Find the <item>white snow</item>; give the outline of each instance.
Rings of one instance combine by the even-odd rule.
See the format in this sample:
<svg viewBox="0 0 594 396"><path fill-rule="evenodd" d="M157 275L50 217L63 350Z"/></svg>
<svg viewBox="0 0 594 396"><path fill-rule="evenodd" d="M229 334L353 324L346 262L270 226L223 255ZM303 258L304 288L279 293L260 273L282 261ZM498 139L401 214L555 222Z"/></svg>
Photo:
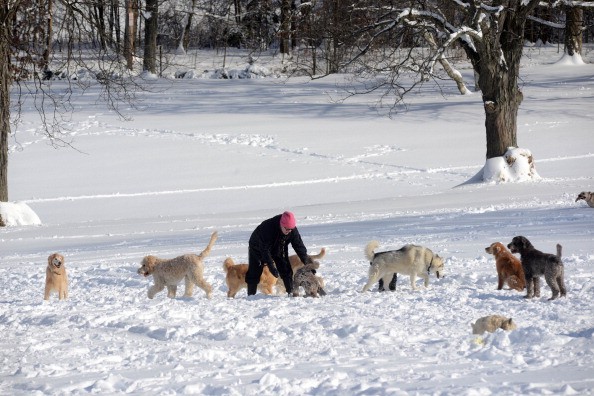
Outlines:
<svg viewBox="0 0 594 396"><path fill-rule="evenodd" d="M328 100L341 95L345 75L310 81L306 79L151 79L152 91L142 94L141 110L127 109L133 120L126 121L96 103L97 90L73 96L74 112L65 137L75 149L55 149L44 135L33 102L27 101L9 154L9 193L12 204L2 204L2 214L17 214L28 206L38 216L0 229L0 394L204 394L205 395L592 395L594 389L594 211L582 201L574 202L579 191L594 191L594 101L592 53L585 53L583 65L557 65L556 47L527 49L522 75L524 101L518 115L518 146L531 153L538 176L521 182L478 182L474 178L485 166L485 123L480 95L459 95L454 83L442 85L442 92L428 84L409 98L408 111L390 117L372 106L373 96L355 97L343 103ZM329 295L318 299L259 295L247 300L245 291L227 300L222 265L226 257L246 262L248 236L263 219L291 209L310 253L327 247L320 271ZM516 291L498 290L494 259L484 248L496 241L507 244L516 235L525 235L539 249L554 254L556 243L562 244L568 296L549 302L550 290L542 278L542 297L527 301ZM364 245L377 238L381 250L398 248L407 243L423 244L445 258L446 276L413 293L407 276L400 275L396 292L361 292L369 265L364 257ZM152 280L135 273L144 254L168 257L202 250L214 229L220 234L211 254L205 261L205 278L214 286L213 298L209 300L197 289L192 298L168 299L163 291L150 301L146 294ZM69 300L58 301L54 293L49 301L42 300L47 255L60 251L69 272ZM471 322L490 313L512 317L519 329L472 336ZM510 181L526 170L490 166L493 175L505 168ZM194 70L212 70L217 60L205 59ZM273 62L257 66L276 74ZM472 82L472 70L456 66ZM246 70L237 56L237 70Z"/></svg>

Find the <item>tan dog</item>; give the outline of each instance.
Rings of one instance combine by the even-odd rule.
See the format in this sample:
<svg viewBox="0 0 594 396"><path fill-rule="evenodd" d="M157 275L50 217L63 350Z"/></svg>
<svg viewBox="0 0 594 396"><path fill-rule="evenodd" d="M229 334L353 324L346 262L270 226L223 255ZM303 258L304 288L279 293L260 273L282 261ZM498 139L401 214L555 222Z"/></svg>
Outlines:
<svg viewBox="0 0 594 396"><path fill-rule="evenodd" d="M208 246L198 255L194 254L187 254L171 259L161 259L150 255L143 258L141 265L137 272L141 275L146 276L153 275L154 285L149 288L148 293L148 298L151 299L160 291L167 287L168 291L168 297L175 298L178 284L182 279L185 279L185 290L184 297L191 297L193 294L193 287L196 285L205 291L207 298L211 298L212 290L212 286L203 278L203 259L208 256L218 236L216 231L212 233Z"/></svg>
<svg viewBox="0 0 594 396"><path fill-rule="evenodd" d="M520 260L513 255L501 242L496 242L484 249L488 253L494 255L496 262L496 268L498 276L498 283L497 290L501 290L504 284L506 284L512 289L519 291L525 290L525 278L523 269Z"/></svg>
<svg viewBox="0 0 594 396"><path fill-rule="evenodd" d="M497 315L491 315L480 318L473 324L471 324L473 332L473 334L482 334L486 331L492 333L500 328L507 331L515 330L517 327L511 318L507 318L503 316Z"/></svg>
<svg viewBox="0 0 594 396"><path fill-rule="evenodd" d="M68 281L64 258L61 254L53 253L48 258L48 263L46 269L46 275L44 296L44 300L49 300L50 294L53 291L57 291L59 300L68 298Z"/></svg>
<svg viewBox="0 0 594 396"><path fill-rule="evenodd" d="M289 255L289 260L293 273L294 277L298 269L303 268L304 264L297 255ZM315 255L307 255L313 260L320 260L325 256L326 252L326 248L321 248L320 252ZM285 290L284 282L278 282L276 286L277 286L277 291L280 295L286 293L286 288ZM320 283L321 287L325 286L323 278L321 276L317 276L318 282Z"/></svg>
<svg viewBox="0 0 594 396"><path fill-rule="evenodd" d="M228 288L227 297L230 298L234 298L237 292L244 288L247 288L247 283L245 282L245 278L248 268L248 264L235 264L231 257L224 260L223 268L226 274L226 283ZM274 287L277 283L277 278L271 274L267 266L264 266L263 271L258 284L258 290L263 293L269 295L274 294Z"/></svg>
<svg viewBox="0 0 594 396"><path fill-rule="evenodd" d="M297 255L293 255L289 256L289 261L293 271L294 275L298 269L304 266L304 264ZM325 248L321 248L320 252L318 254L314 255L309 255L310 258L315 261L315 260L319 260L323 258L324 257L326 253L326 249Z"/></svg>

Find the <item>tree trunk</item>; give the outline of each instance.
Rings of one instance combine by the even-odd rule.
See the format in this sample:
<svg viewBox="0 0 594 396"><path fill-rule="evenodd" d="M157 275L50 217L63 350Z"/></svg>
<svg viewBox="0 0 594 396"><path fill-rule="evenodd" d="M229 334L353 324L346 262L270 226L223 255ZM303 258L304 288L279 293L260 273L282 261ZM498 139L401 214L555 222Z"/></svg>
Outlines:
<svg viewBox="0 0 594 396"><path fill-rule="evenodd" d="M490 27L483 26L487 33L482 46L479 47L480 57L480 62L473 62L473 66L479 75L478 83L482 94L485 116L486 140L487 146L486 159L503 156L509 147L517 147L517 117L519 107L523 99L523 95L518 86L520 63L524 42L524 27L528 8L525 8L506 13L499 35L497 29L490 30L502 21L498 21Z"/></svg>
<svg viewBox="0 0 594 396"><path fill-rule="evenodd" d="M281 10L280 33L280 54L290 54L290 33L291 21L290 0L282 0L281 5Z"/></svg>
<svg viewBox="0 0 594 396"><path fill-rule="evenodd" d="M12 77L10 69L10 51L9 46L10 38L9 15L7 3L3 3L0 7L0 46L0 76L0 202L8 202L8 138L10 134L10 89L12 81Z"/></svg>
<svg viewBox="0 0 594 396"><path fill-rule="evenodd" d="M52 11L53 5L52 0L48 0L47 5L47 23L46 28L45 47L42 58L43 58L43 62L42 67L43 70L47 70L49 67L49 63L51 51L51 47L53 32L53 16Z"/></svg>
<svg viewBox="0 0 594 396"><path fill-rule="evenodd" d="M578 7L566 6L565 10L566 12L565 39L564 37L565 53L571 56L576 54L581 56L582 48L582 36L583 14L583 10Z"/></svg>
<svg viewBox="0 0 594 396"><path fill-rule="evenodd" d="M184 28L183 36L183 40L182 44L185 51L187 51L189 46L192 22L196 6L196 0L192 0L191 4L191 8L190 12L187 17L187 22Z"/></svg>
<svg viewBox="0 0 594 396"><path fill-rule="evenodd" d="M145 24L145 34L144 53L143 70L148 71L151 73L156 74L156 54L157 40L158 18L158 0L147 0L145 9L147 16Z"/></svg>
<svg viewBox="0 0 594 396"><path fill-rule="evenodd" d="M131 70L133 69L133 59L135 52L135 43L137 26L136 26L138 15L138 9L136 0L126 0L126 17L125 22L124 45L124 55L126 59L128 69Z"/></svg>

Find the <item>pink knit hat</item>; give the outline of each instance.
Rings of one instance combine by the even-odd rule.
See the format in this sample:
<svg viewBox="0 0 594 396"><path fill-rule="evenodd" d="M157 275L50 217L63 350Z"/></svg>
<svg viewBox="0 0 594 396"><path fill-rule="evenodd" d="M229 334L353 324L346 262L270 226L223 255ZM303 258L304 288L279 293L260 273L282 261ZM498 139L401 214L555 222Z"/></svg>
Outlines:
<svg viewBox="0 0 594 396"><path fill-rule="evenodd" d="M285 228L290 229L291 229L295 228L296 224L296 222L295 217L293 213L288 211L285 211L282 215L280 221L280 225Z"/></svg>

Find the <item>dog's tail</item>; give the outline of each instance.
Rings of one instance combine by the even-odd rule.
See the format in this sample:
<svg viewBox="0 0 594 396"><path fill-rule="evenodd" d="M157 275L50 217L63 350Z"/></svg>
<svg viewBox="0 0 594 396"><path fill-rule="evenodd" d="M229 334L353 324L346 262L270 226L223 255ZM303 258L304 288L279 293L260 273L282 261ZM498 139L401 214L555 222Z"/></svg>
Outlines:
<svg viewBox="0 0 594 396"><path fill-rule="evenodd" d="M218 237L218 235L217 231L216 231L212 233L210 240L206 248L199 254L200 258L204 258L207 257L210 253L211 249Z"/></svg>
<svg viewBox="0 0 594 396"><path fill-rule="evenodd" d="M318 260L322 259L325 255L326 254L326 250L325 248L321 248L320 252L316 255L309 255L309 257L313 260Z"/></svg>
<svg viewBox="0 0 594 396"><path fill-rule="evenodd" d="M226 273L228 272L230 268L234 266L234 262L232 258L228 257L229 258L226 258L223 264L223 269L225 272Z"/></svg>
<svg viewBox="0 0 594 396"><path fill-rule="evenodd" d="M318 294L321 296L326 296L327 294L324 289L320 286L318 288Z"/></svg>
<svg viewBox="0 0 594 396"><path fill-rule="evenodd" d="M370 262L373 260L375 253L374 254L375 249L379 247L379 242L374 240L369 242L365 248L365 256Z"/></svg>
<svg viewBox="0 0 594 396"><path fill-rule="evenodd" d="M558 244L556 245L557 251L557 256L560 261L562 254L562 245Z"/></svg>

